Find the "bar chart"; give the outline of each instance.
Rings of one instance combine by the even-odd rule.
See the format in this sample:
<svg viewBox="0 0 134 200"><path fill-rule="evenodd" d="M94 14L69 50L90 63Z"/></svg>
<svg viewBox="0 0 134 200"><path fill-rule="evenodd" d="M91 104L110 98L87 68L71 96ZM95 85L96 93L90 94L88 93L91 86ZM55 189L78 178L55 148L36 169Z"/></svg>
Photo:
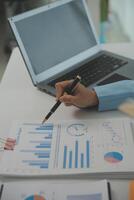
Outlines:
<svg viewBox="0 0 134 200"><path fill-rule="evenodd" d="M77 139L74 144L74 147L72 149L70 148L66 145L64 145L63 158L63 168L65 169L70 168L68 169L75 168L90 168L90 142L89 140L85 141L85 146L84 150L81 149L79 143L79 142Z"/></svg>
<svg viewBox="0 0 134 200"><path fill-rule="evenodd" d="M35 123L35 127L34 127L27 132L29 136L28 146L27 146L23 149L20 150L21 153L25 154L25 158L27 158L26 153L30 159L23 159L22 162L23 164L37 169L38 168L42 169L46 169L49 167L49 163L51 152L52 139L53 131L53 125L51 124L37 126Z"/></svg>

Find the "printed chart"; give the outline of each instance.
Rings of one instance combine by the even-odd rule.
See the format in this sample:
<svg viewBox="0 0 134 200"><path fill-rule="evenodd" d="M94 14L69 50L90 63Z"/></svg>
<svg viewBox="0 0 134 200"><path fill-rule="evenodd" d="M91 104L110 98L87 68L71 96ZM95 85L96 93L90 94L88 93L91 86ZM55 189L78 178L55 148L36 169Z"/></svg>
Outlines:
<svg viewBox="0 0 134 200"><path fill-rule="evenodd" d="M75 195L67 196L67 200L102 200L102 193L97 193L99 194L95 194L81 195Z"/></svg>
<svg viewBox="0 0 134 200"><path fill-rule="evenodd" d="M76 123L69 125L67 128L67 133L71 135L72 136L82 136L86 134L87 134L88 129L87 125L86 125L82 123Z"/></svg>
<svg viewBox="0 0 134 200"><path fill-rule="evenodd" d="M63 162L63 168L69 168L67 167L72 168L74 165L74 168L85 168L83 167L89 168L90 166L90 142L87 140L85 143L85 150L84 152L80 152L79 147L79 142L80 141L76 140L74 146L74 152L73 150L69 150L69 148L66 144L64 147ZM68 154L68 158L67 156Z"/></svg>
<svg viewBox="0 0 134 200"><path fill-rule="evenodd" d="M108 120L103 123L102 124L102 128L103 132L102 133L102 137L106 139L104 140L109 144L111 144L117 147L119 147L123 146L124 141L125 143L124 139L125 135L124 137L123 123L121 126L117 124L114 121L114 123Z"/></svg>
<svg viewBox="0 0 134 200"><path fill-rule="evenodd" d="M44 169L49 167L49 164L51 149L52 136L53 130L53 126L52 124L48 124L43 126L39 126L36 124L32 124L33 128L29 130L28 130L27 134L29 135L29 142L28 140L29 145L26 149L26 145L24 148L20 149L20 153L27 154L30 156L30 160L28 159L26 159L22 160L22 163L28 166L39 168L44 168ZM34 159L31 159L32 158Z"/></svg>
<svg viewBox="0 0 134 200"><path fill-rule="evenodd" d="M87 181L73 180L57 180L51 181L42 179L42 180L38 181L40 180L23 181L5 183L4 185L3 192L1 200L103 200L108 200L107 180L97 181L93 181L93 182L86 180Z"/></svg>
<svg viewBox="0 0 134 200"><path fill-rule="evenodd" d="M35 175L35 176L51 174L64 174L89 172L94 173L105 170L106 172L123 171L127 168L128 172L130 165L133 170L134 164L131 155L134 151L134 147L131 128L129 121L126 121L126 119L104 119L100 120L93 120L76 122L76 121L58 122L54 124L48 123L42 125L38 123L19 123L13 127L11 131L12 135L9 137L16 138L16 145L14 151L5 151L1 164L0 168L3 174L26 175L32 176ZM99 169L98 166L102 166Z"/></svg>
<svg viewBox="0 0 134 200"><path fill-rule="evenodd" d="M123 155L121 153L117 152L109 152L105 154L104 157L105 161L109 162L110 163L117 163L123 160Z"/></svg>
<svg viewBox="0 0 134 200"><path fill-rule="evenodd" d="M28 197L23 200L47 200L45 198L39 195L32 195Z"/></svg>

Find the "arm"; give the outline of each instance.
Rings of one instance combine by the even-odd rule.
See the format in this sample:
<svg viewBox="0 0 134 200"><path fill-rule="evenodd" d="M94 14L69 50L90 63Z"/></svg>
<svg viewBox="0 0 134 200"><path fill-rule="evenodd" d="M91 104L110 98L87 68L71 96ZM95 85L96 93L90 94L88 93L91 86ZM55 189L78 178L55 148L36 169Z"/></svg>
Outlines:
<svg viewBox="0 0 134 200"><path fill-rule="evenodd" d="M74 96L66 94L62 95L62 93L65 87L66 87L72 82L68 81L64 81L56 84L56 92L57 90L56 96L60 101L65 103L67 106L72 105L74 105L81 108L91 107L97 105L98 105L98 107L99 111L108 110L117 109L118 106L129 97L134 97L134 81L132 80L124 80L126 81L121 81L114 83L108 84L103 86L99 86L95 87L92 89L85 88L82 84L78 84L73 95Z"/></svg>
<svg viewBox="0 0 134 200"><path fill-rule="evenodd" d="M99 111L110 110L117 109L119 105L123 103L126 99L130 98L134 98L134 81L132 80L123 80L125 81L120 81L113 83L101 86L95 87L94 89L98 97L99 101L99 105L98 107Z"/></svg>

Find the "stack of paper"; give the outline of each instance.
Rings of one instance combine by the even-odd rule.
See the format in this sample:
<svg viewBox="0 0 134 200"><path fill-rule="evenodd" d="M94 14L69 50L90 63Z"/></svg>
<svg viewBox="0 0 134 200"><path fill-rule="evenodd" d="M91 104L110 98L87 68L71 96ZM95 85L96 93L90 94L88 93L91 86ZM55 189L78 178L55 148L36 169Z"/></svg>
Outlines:
<svg viewBox="0 0 134 200"><path fill-rule="evenodd" d="M106 180L102 180L104 181L91 182L87 181L81 181L73 182L75 181L70 182L66 181L67 182L58 183L57 181L52 183L48 181L47 182L43 181L27 182L15 182L5 183L3 188L1 200L52 200L103 200L101 199L106 200L110 199L109 196L109 191L108 184Z"/></svg>
<svg viewBox="0 0 134 200"><path fill-rule="evenodd" d="M14 151L5 151L0 166L0 172L2 175L15 176L32 176L72 175L78 175L82 174L90 177L105 178L111 177L114 178L123 178L134 177L134 161L133 157L134 153L134 143L132 131L132 122L127 118L116 118L112 119L99 119L83 121L65 121L55 122L55 124L49 123L42 125L39 123L15 123L11 131L10 137L15 138L16 140L16 146Z"/></svg>

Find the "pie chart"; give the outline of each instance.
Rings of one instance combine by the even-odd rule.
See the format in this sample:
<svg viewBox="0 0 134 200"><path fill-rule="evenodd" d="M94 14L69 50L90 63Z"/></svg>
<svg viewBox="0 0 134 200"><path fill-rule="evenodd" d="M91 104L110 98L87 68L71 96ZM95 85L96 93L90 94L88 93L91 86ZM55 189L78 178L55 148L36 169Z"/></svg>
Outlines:
<svg viewBox="0 0 134 200"><path fill-rule="evenodd" d="M109 152L104 155L104 160L110 163L117 163L122 161L123 159L123 155L121 153L117 152Z"/></svg>
<svg viewBox="0 0 134 200"><path fill-rule="evenodd" d="M32 195L28 197L24 200L47 200L45 198L39 195Z"/></svg>

